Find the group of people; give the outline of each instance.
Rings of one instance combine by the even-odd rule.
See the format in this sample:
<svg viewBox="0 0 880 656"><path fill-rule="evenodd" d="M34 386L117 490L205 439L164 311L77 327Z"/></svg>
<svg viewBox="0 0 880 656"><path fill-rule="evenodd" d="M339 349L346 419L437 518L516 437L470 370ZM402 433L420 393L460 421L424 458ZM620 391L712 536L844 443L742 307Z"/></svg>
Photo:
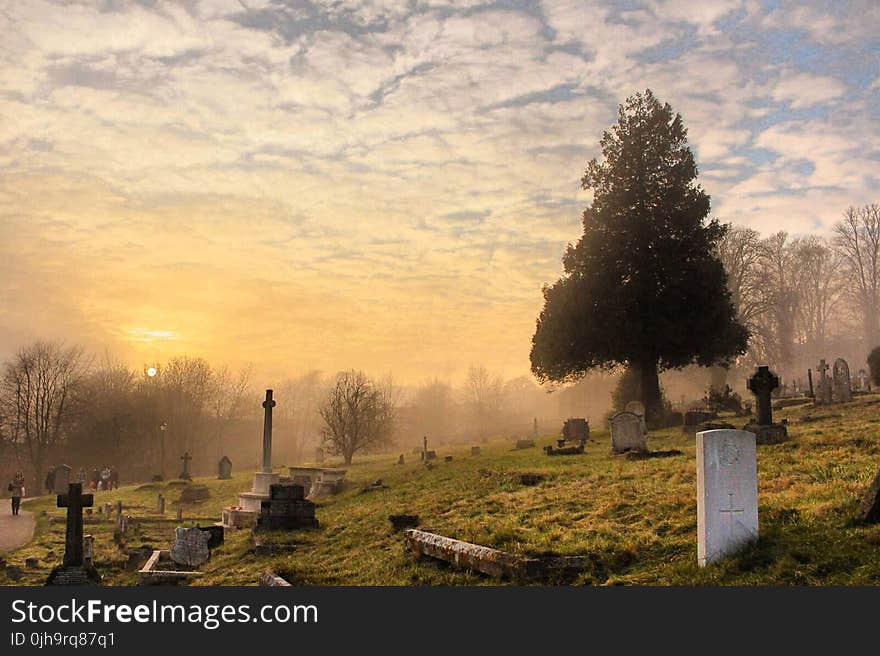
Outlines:
<svg viewBox="0 0 880 656"><path fill-rule="evenodd" d="M94 468L90 476L84 467L80 468L75 477L74 482L79 482L86 488L95 491L115 489L119 487L119 475L117 470L113 467L105 465L102 469ZM56 468L52 467L47 473L44 485L45 489L51 493L55 490Z"/></svg>
<svg viewBox="0 0 880 656"><path fill-rule="evenodd" d="M25 491L24 487L25 481L23 474L19 471L14 475L13 479L8 485L7 491L10 492L12 508L12 515L17 517L20 513L20 504Z"/></svg>
<svg viewBox="0 0 880 656"><path fill-rule="evenodd" d="M101 469L95 468L89 477L85 468L80 468L77 474L77 481L83 483L84 487L97 491L118 489L119 485L119 474L115 467L109 466L105 466Z"/></svg>

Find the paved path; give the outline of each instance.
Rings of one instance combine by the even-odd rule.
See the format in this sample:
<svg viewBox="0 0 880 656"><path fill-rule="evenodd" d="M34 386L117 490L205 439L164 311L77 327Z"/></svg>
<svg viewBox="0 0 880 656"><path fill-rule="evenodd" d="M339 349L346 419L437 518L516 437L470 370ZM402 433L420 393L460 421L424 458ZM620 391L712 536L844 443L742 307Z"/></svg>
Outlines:
<svg viewBox="0 0 880 656"><path fill-rule="evenodd" d="M22 509L19 516L11 516L11 501L7 498L1 498L0 503L0 553L11 551L29 543L34 535L35 521L33 514Z"/></svg>

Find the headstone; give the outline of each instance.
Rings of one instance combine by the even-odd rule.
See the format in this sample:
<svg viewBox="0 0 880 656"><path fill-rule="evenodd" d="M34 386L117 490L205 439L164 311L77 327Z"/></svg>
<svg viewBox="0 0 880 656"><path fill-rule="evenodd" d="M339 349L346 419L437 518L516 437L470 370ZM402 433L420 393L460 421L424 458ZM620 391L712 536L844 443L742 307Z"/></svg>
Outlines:
<svg viewBox="0 0 880 656"><path fill-rule="evenodd" d="M178 526L175 530L175 542L170 551L171 559L179 565L191 567L198 567L206 563L211 555L208 547L209 537L208 533L197 527L186 528Z"/></svg>
<svg viewBox="0 0 880 656"><path fill-rule="evenodd" d="M707 565L735 552L758 538L758 509L756 437L752 432L733 430L712 430L698 433L696 438L697 460L697 494L698 562L701 567Z"/></svg>
<svg viewBox="0 0 880 656"><path fill-rule="evenodd" d="M809 394L808 394L810 398L815 398L812 374L812 370L808 368L808 378Z"/></svg>
<svg viewBox="0 0 880 656"><path fill-rule="evenodd" d="M164 514L165 510L165 498L160 492L157 499L157 514Z"/></svg>
<svg viewBox="0 0 880 656"><path fill-rule="evenodd" d="M532 448L535 446L535 441L532 439L517 439L515 447L518 450Z"/></svg>
<svg viewBox="0 0 880 656"><path fill-rule="evenodd" d="M471 456L480 456L481 454L481 447L477 446L472 446L471 449Z"/></svg>
<svg viewBox="0 0 880 656"><path fill-rule="evenodd" d="M452 455L448 455L444 457L444 461L447 462L451 462L453 461L453 457Z"/></svg>
<svg viewBox="0 0 880 656"><path fill-rule="evenodd" d="M224 455L218 463L218 479L222 480L226 480L231 479L232 475L232 463L228 456Z"/></svg>
<svg viewBox="0 0 880 656"><path fill-rule="evenodd" d="M870 391L869 379L867 372L863 369L859 369L858 375L859 387L860 391Z"/></svg>
<svg viewBox="0 0 880 656"><path fill-rule="evenodd" d="M428 451L423 452L423 459L426 461L434 460L437 456L436 451L432 450Z"/></svg>
<svg viewBox="0 0 880 656"><path fill-rule="evenodd" d="M65 551L62 565L54 569L47 578L46 585L83 585L96 582L100 578L94 568L84 563L83 530L83 509L93 505L94 498L92 494L82 494L82 483L69 483L67 494L57 495L57 507L67 508L67 516L65 540Z"/></svg>
<svg viewBox="0 0 880 656"><path fill-rule="evenodd" d="M647 434L647 428L645 418L645 407L643 403L637 400L635 401L631 401L627 403L624 409L625 411L633 413L640 417L643 432Z"/></svg>
<svg viewBox="0 0 880 656"><path fill-rule="evenodd" d="M183 463L183 468L181 473L178 478L185 480L191 480L191 475L189 469L189 464L193 457L187 452L179 459L181 459Z"/></svg>
<svg viewBox="0 0 880 656"><path fill-rule="evenodd" d="M68 490L68 486L71 481L71 476L72 468L64 463L55 467L54 486L53 492L57 495L66 493Z"/></svg>
<svg viewBox="0 0 880 656"><path fill-rule="evenodd" d="M225 534L224 527L221 525L216 524L206 527L196 526L209 535L208 548L213 549L218 547L224 542Z"/></svg>
<svg viewBox="0 0 880 656"><path fill-rule="evenodd" d="M117 500L116 507L116 511L117 519L121 517L123 509L123 505L121 500Z"/></svg>
<svg viewBox="0 0 880 656"><path fill-rule="evenodd" d="M756 434L757 444L773 444L785 441L787 437L787 427L783 424L774 424L772 417L772 402L771 398L773 390L779 387L779 378L768 367L763 365L758 367L753 375L748 381L747 385L749 390L755 395L757 416L756 422L745 425L744 430Z"/></svg>
<svg viewBox="0 0 880 656"><path fill-rule="evenodd" d="M824 359L821 359L817 368L818 373L819 371L818 389L816 392L816 403L825 404L831 403L831 384L827 374L829 367Z"/></svg>
<svg viewBox="0 0 880 656"><path fill-rule="evenodd" d="M613 453L623 453L629 451L647 451L646 437L643 427L643 419L634 413L628 412L622 412L613 416L610 422L612 446Z"/></svg>
<svg viewBox="0 0 880 656"><path fill-rule="evenodd" d="M270 498L261 502L261 509L254 531L277 530L289 530L301 528L318 528L318 522L315 518L315 504L305 499L303 487L294 483L277 483L270 486Z"/></svg>
<svg viewBox="0 0 880 656"><path fill-rule="evenodd" d="M837 358L834 363L832 373L832 387L833 401L839 403L848 402L852 400L852 388L850 372L847 362L841 358Z"/></svg>
<svg viewBox="0 0 880 656"><path fill-rule="evenodd" d="M183 517L183 508L182 504L178 506L176 518L177 518L177 521L182 521Z"/></svg>
<svg viewBox="0 0 880 656"><path fill-rule="evenodd" d="M405 463L405 459L403 454L400 454L397 463L399 465L404 465Z"/></svg>
<svg viewBox="0 0 880 656"><path fill-rule="evenodd" d="M563 441L586 442L589 437L589 425L587 419L583 418L568 418L564 423L562 431Z"/></svg>

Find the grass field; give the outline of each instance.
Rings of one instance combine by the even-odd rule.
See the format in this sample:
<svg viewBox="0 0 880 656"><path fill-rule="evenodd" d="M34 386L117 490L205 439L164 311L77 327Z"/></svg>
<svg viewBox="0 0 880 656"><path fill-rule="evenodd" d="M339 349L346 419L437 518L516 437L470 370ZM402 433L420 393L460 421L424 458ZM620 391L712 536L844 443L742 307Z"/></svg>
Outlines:
<svg viewBox="0 0 880 656"><path fill-rule="evenodd" d="M404 551L402 534L393 531L387 515L406 512L420 515L421 527L452 537L521 554L590 555L594 566L572 582L576 584L629 585L747 585L880 584L880 526L861 526L852 521L859 500L880 465L880 395L866 395L849 404L819 408L800 406L776 412L775 417L789 419L790 442L758 447L760 541L739 556L701 570L696 563L696 479L694 439L675 429L649 433L648 444L652 450L681 449L682 456L631 461L611 454L607 430L594 430L584 455L548 457L539 448L555 442L556 435L543 436L535 449L515 451L509 442L483 443L481 456L470 457L470 445L438 449L440 461L429 471L409 452L406 465L396 466L397 453L356 459L341 493L318 503L319 530L294 532L297 552L259 557L252 554L249 531L227 531L225 544L214 551L196 585L253 585L263 571L274 570L296 585L483 585L500 583L481 575L456 571L441 563L412 560ZM96 522L85 526L96 538L95 563L108 585L136 584L136 573L125 570L126 552L143 544L167 549L172 541L179 488L160 484L96 493L96 505L121 499L128 513L142 518L140 534L130 535L123 549L113 544L113 522ZM39 585L63 554L64 511L54 507L54 496L27 501L25 507L39 515L36 538L29 546L6 555L8 563L22 565L27 556L39 557L41 567L29 570L18 584ZM185 507L184 525L218 521L222 506L237 503L237 493L250 488L252 472L239 472L232 480L196 479L211 488L212 499ZM155 513L156 495L162 490L169 502L163 522ZM538 473L546 478L536 486L522 486L520 473ZM380 477L387 489L365 492L361 489ZM50 524L44 510L62 520ZM454 455L453 463L442 462L443 455Z"/></svg>

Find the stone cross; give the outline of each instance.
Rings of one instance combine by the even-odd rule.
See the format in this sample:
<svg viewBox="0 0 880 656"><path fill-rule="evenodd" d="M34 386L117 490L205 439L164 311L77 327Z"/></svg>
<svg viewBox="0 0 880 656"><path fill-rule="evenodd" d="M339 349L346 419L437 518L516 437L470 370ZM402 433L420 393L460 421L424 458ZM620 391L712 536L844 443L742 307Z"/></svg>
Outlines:
<svg viewBox="0 0 880 656"><path fill-rule="evenodd" d="M771 392L779 386L779 378L770 370L768 366L759 366L754 374L748 381L748 388L756 396L757 414L757 425L772 425Z"/></svg>
<svg viewBox="0 0 880 656"><path fill-rule="evenodd" d="M276 402L273 398L273 390L267 389L266 391L265 400L262 404L264 411L263 446L263 454L262 473L271 473L272 469L272 459L271 455L272 447L272 409L276 406Z"/></svg>
<svg viewBox="0 0 880 656"><path fill-rule="evenodd" d="M427 435L424 435L423 440L423 452L426 453L428 449L428 440Z"/></svg>
<svg viewBox="0 0 880 656"><path fill-rule="evenodd" d="M183 479L187 479L191 478L189 470L189 463L192 458L192 456L187 452L180 458L183 462L183 470L179 478Z"/></svg>
<svg viewBox="0 0 880 656"><path fill-rule="evenodd" d="M68 493L57 495L57 507L62 508L67 508L67 513L65 547L65 553L63 561L64 566L83 566L83 509L92 506L94 498L92 494L82 494L82 483L70 483L68 487Z"/></svg>

